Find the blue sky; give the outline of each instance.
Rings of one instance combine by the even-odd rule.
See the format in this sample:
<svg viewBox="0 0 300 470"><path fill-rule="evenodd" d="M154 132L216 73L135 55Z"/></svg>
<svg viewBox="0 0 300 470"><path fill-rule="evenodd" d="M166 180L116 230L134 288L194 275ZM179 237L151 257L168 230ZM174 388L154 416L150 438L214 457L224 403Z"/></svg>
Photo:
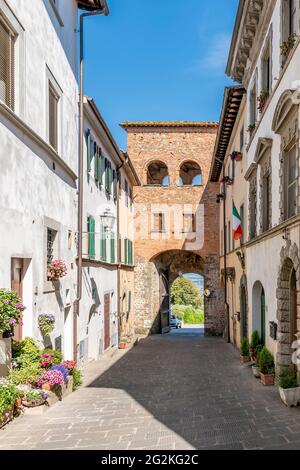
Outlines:
<svg viewBox="0 0 300 470"><path fill-rule="evenodd" d="M126 149L126 134L119 126L120 121L137 120L219 120L224 87L231 83L224 73L238 2L238 0L216 0L210 3L204 0L161 0L157 2L150 0L108 0L110 11L110 17L101 16L87 19L86 36L86 70L85 93L93 97L121 148Z"/></svg>

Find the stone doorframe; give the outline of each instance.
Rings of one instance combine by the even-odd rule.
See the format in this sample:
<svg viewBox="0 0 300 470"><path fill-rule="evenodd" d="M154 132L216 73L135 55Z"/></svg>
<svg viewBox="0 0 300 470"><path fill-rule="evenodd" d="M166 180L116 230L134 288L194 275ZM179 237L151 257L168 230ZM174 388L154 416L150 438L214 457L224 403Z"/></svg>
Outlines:
<svg viewBox="0 0 300 470"><path fill-rule="evenodd" d="M248 296L247 277L245 273L241 276L239 293L240 303L240 315L241 315L240 319L241 333L241 337L243 336L242 331L243 324L242 313L242 294L244 288L245 296L245 308L246 306L245 312L243 312L245 316L245 326L247 333L247 338L249 334L249 311Z"/></svg>
<svg viewBox="0 0 300 470"><path fill-rule="evenodd" d="M294 242L293 246L289 239L285 247L282 248L280 256L280 266L278 275L277 290L277 310L278 332L278 343L276 367L279 373L285 368L292 366L292 355L294 351L291 348L291 329L290 306L290 284L292 271L295 270L297 283L297 311L298 325L300 321L300 268L299 251L297 246Z"/></svg>

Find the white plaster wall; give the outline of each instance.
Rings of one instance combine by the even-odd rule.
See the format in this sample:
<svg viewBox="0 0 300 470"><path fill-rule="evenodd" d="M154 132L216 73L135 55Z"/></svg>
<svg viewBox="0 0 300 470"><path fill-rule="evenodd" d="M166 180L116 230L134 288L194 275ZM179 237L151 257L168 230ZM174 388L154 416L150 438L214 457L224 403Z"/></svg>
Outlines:
<svg viewBox="0 0 300 470"><path fill-rule="evenodd" d="M272 227L276 227L280 221L280 206L279 193L280 181L279 177L280 163L280 153L281 137L272 132L272 123L276 107L281 96L286 90L295 88L296 82L299 78L300 46L296 49L294 55L283 76L281 78L281 62L280 47L281 43L280 28L280 11L281 2L277 1L271 22L273 30L272 68L273 72L273 89L277 88L258 126L247 155L247 166L249 167L254 160L259 138L268 138L273 139L272 158ZM275 354L277 343L269 337L269 321L277 321L277 301L276 296L278 271L280 267L280 252L285 243L282 232L271 238L266 239L247 248L247 270L250 332L253 327L253 301L252 297L253 287L256 281L260 281L264 287L266 299L266 339L267 345ZM291 241L299 246L299 229L291 229L290 234ZM258 192L257 198L259 207L259 195L260 167L258 165L257 184ZM261 57L257 63L258 73L260 74ZM259 227L259 210L257 214L257 227Z"/></svg>
<svg viewBox="0 0 300 470"><path fill-rule="evenodd" d="M113 229L116 235L117 229L116 223L117 211L117 205L113 198L108 198L104 188L99 188L94 179L94 159L92 163L90 172L88 172L87 161L87 146L85 140L84 149L84 198L83 225L84 229L83 255L86 260L83 272L83 294L80 306L80 315L78 327L78 343L85 342L84 353L82 360L97 360L104 351L104 294L111 293L111 309L110 342L112 347L117 345L117 332L118 328L117 313L117 266L100 263L100 232L101 216L108 209L115 218L115 223ZM117 160L102 126L96 118L87 102L85 108L85 133L89 128L93 138L101 149L105 157L110 160L114 169L120 164ZM88 262L87 225L88 216L93 216L95 220L95 262ZM107 260L110 261L110 243L108 239L107 244ZM117 243L115 249L115 258L117 261ZM93 298L93 287L96 293Z"/></svg>
<svg viewBox="0 0 300 470"><path fill-rule="evenodd" d="M51 154L36 143L28 135L24 135L18 126L0 112L0 189L0 287L11 288L11 257L28 258L28 267L24 281L24 303L28 306L24 318L24 335L42 339L38 327L37 320L39 313L53 313L56 318L55 330L51 336L52 341L63 334L64 320L64 309L70 301L75 301L76 267L75 263L76 251L75 241L77 205L76 182L57 162L54 171ZM25 105L24 114L19 113L22 120L43 139L46 140L46 66L48 66L62 89L61 110L62 116L60 157L77 173L78 149L78 87L76 79L77 36L73 29L77 22L77 8L74 0L65 0L60 2L65 25L57 36L57 25L53 24L54 19L50 18L45 5L49 0L6 0L11 12L24 30L23 38L24 54L23 84L17 83L17 87L21 87ZM58 224L60 230L59 257L67 261L68 275L60 282L60 290L45 293L46 270L44 261L46 250L44 234L45 217L52 219ZM72 247L68 247L68 230L72 231ZM67 288L71 292L67 300ZM15 110L18 114L18 102ZM4 5L0 0L0 8Z"/></svg>

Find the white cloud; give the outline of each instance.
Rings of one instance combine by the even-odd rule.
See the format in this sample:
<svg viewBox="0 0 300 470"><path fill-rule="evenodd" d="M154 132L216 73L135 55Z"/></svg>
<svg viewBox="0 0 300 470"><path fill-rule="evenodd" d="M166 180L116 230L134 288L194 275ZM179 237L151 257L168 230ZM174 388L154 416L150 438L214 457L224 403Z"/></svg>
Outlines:
<svg viewBox="0 0 300 470"><path fill-rule="evenodd" d="M205 46L205 51L200 59L199 59L190 67L190 71L201 71L209 69L212 70L220 70L224 71L227 61L230 46L231 38L231 34L222 33L212 37L211 41L206 41Z"/></svg>

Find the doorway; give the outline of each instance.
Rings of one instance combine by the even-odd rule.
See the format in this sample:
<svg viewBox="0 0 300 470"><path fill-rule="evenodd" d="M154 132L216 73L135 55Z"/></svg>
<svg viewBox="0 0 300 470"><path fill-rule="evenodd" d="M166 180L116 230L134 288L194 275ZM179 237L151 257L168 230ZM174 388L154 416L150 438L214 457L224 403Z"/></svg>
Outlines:
<svg viewBox="0 0 300 470"><path fill-rule="evenodd" d="M12 258L11 263L11 289L17 293L22 303L23 301L23 287L24 265L24 260L20 258ZM23 328L22 323L15 327L13 339L16 341L22 340L23 336Z"/></svg>
<svg viewBox="0 0 300 470"><path fill-rule="evenodd" d="M243 284L241 287L240 303L241 315L241 320L240 324L241 330L241 338L248 338L248 331L247 310L247 297L246 288Z"/></svg>
<svg viewBox="0 0 300 470"><path fill-rule="evenodd" d="M260 281L257 281L253 287L252 299L253 321L253 331L258 331L262 345L266 345L266 300L265 291L263 286Z"/></svg>
<svg viewBox="0 0 300 470"><path fill-rule="evenodd" d="M73 358L73 315L72 317L73 310L71 306L68 307L64 309L64 327L63 348L64 356L65 360L72 360Z"/></svg>

